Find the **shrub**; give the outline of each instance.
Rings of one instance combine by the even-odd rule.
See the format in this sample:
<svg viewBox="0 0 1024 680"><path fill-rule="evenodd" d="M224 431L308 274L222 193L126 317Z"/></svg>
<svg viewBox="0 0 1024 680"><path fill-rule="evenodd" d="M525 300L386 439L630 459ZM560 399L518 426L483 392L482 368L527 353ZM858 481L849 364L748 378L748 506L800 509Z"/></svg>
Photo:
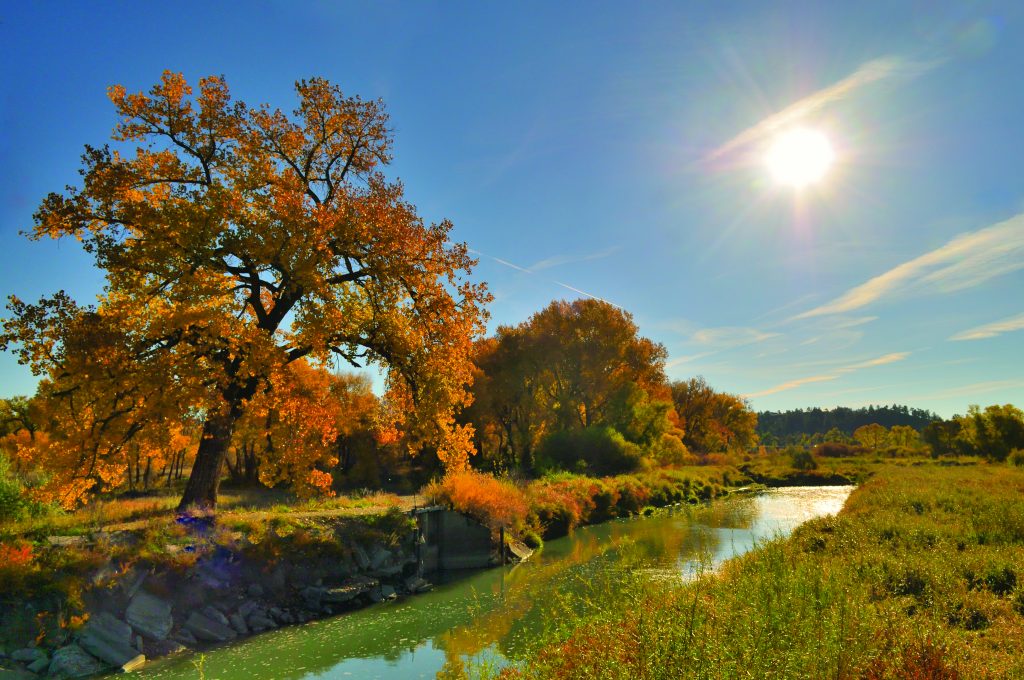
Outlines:
<svg viewBox="0 0 1024 680"><path fill-rule="evenodd" d="M808 471L816 469L818 465L811 452L803 449L793 449L790 453L792 467L798 470Z"/></svg>
<svg viewBox="0 0 1024 680"><path fill-rule="evenodd" d="M522 537L523 542L531 549L536 550L543 546L543 540L537 532L529 528L528 530L524 531Z"/></svg>
<svg viewBox="0 0 1024 680"><path fill-rule="evenodd" d="M35 556L31 544L23 541L19 541L12 543L0 543L0 595L10 595L22 589L26 580L32 572L38 571L38 566L35 562Z"/></svg>
<svg viewBox="0 0 1024 680"><path fill-rule="evenodd" d="M1024 467L1024 449L1014 449L1008 454L1008 459L1009 463L1015 466L1020 467Z"/></svg>
<svg viewBox="0 0 1024 680"><path fill-rule="evenodd" d="M497 479L491 475L470 470L447 474L440 482L431 485L424 491L429 495L450 505L459 511L469 515L496 531L500 526L517 530L525 526L529 510L526 498L521 489L510 481Z"/></svg>
<svg viewBox="0 0 1024 680"><path fill-rule="evenodd" d="M595 474L613 474L631 471L640 467L643 451L639 446L625 440L623 436L613 428L604 426L596 426L578 430L570 430L557 432L550 435L542 442L537 454L541 467L580 471L581 467Z"/></svg>
<svg viewBox="0 0 1024 680"><path fill-rule="evenodd" d="M4 455L0 453L0 521L15 521L23 519L27 516L29 508L23 493L23 486L11 469L10 462Z"/></svg>
<svg viewBox="0 0 1024 680"><path fill-rule="evenodd" d="M613 479L617 487L619 496L618 507L620 515L634 514L639 512L648 502L650 498L650 490L636 478L628 476L620 476Z"/></svg>
<svg viewBox="0 0 1024 680"><path fill-rule="evenodd" d="M863 447L856 446L837 442L825 442L814 448L813 452L815 456L830 457L852 457L860 454L864 452Z"/></svg>

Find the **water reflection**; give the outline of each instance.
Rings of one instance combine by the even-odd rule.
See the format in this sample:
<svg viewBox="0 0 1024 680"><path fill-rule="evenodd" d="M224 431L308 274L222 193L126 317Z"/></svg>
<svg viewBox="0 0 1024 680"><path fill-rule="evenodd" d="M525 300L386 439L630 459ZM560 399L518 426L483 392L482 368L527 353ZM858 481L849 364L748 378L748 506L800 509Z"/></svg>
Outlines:
<svg viewBox="0 0 1024 680"><path fill-rule="evenodd" d="M521 566L462 575L430 592L401 602L379 605L331 619L271 632L206 653L204 671L207 679L246 680L308 678L429 678L443 668L458 668L466 657L513 657L524 649L532 633L544 627L541 605L560 593L576 589L600 573L618 569L625 551L640 559L656 577L677 579L689 577L701 563L712 566L750 549L756 541L787 533L808 518L838 512L852 487L808 487L772 490L757 496L731 499L705 508L683 508L651 517L617 521L578 530L573 536L549 542L542 551ZM137 674L141 678L196 678L198 674L189 658L160 661Z"/></svg>

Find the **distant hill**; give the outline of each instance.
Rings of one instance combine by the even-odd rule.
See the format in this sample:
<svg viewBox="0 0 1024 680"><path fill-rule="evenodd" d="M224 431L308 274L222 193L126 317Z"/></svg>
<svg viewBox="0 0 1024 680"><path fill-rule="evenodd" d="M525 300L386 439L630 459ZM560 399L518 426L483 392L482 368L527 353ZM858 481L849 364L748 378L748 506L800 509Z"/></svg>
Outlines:
<svg viewBox="0 0 1024 680"><path fill-rule="evenodd" d="M795 441L804 435L823 434L835 428L850 436L859 426L876 423L888 428L894 425L908 425L919 430L932 421L941 420L938 415L927 410L907 407L903 405L879 406L872 406L854 409L846 407L839 407L832 409L822 409L817 407L776 412L771 411L759 412L757 431L763 441L769 435L781 443Z"/></svg>

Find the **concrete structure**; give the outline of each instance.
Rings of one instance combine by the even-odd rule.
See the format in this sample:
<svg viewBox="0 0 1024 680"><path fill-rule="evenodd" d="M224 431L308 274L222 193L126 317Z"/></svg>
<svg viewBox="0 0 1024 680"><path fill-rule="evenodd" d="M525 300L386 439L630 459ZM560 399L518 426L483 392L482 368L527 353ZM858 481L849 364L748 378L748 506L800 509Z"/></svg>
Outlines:
<svg viewBox="0 0 1024 680"><path fill-rule="evenodd" d="M419 529L419 557L422 573L456 569L472 569L485 567L493 565L493 546L490 530L467 516L438 506L413 509Z"/></svg>

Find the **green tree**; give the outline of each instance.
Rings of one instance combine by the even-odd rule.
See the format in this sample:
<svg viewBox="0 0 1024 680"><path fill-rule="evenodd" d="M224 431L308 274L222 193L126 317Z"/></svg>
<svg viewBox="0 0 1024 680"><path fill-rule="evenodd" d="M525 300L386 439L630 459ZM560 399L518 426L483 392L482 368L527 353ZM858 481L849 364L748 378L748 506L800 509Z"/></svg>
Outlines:
<svg viewBox="0 0 1024 680"><path fill-rule="evenodd" d="M956 449L956 442L962 426L956 418L949 420L935 420L924 427L921 432L921 438L931 449L933 457L954 453Z"/></svg>
<svg viewBox="0 0 1024 680"><path fill-rule="evenodd" d="M854 431L853 436L856 441L867 448L874 451L878 450L885 446L888 442L889 431L883 426L876 423L872 423L858 428Z"/></svg>
<svg viewBox="0 0 1024 680"><path fill-rule="evenodd" d="M889 444L893 446L910 449L919 447L921 441L920 434L913 427L905 425L894 425L889 431Z"/></svg>
<svg viewBox="0 0 1024 680"><path fill-rule="evenodd" d="M1011 404L1004 405L991 405L982 410L976 405L970 406L961 429L961 436L965 441L977 454L993 460L1004 461L1012 450L1024 447L1024 412Z"/></svg>

